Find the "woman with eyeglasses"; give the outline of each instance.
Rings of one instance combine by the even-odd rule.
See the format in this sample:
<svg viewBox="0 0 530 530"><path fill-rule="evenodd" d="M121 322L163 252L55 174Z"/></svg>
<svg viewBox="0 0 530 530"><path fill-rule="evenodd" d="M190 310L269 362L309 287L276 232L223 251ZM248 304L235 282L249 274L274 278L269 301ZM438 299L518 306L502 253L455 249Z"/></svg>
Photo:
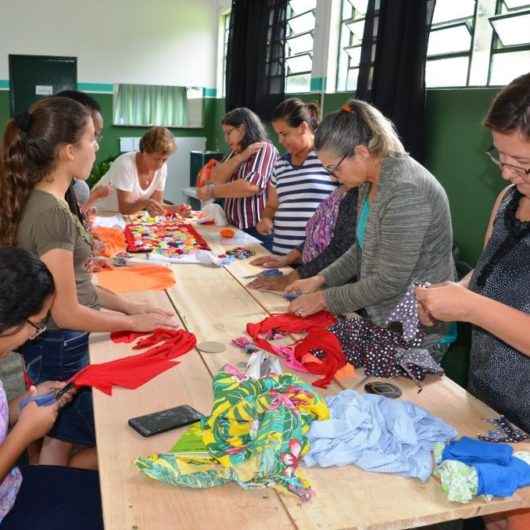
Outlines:
<svg viewBox="0 0 530 530"><path fill-rule="evenodd" d="M449 204L445 191L432 174L406 153L390 121L371 105L358 100L350 100L340 111L327 115L316 132L315 147L322 162L342 184L359 188L357 211L356 240L353 246L332 264L313 277L296 281L286 291L305 293L289 304L289 311L304 317L325 309L340 316L359 311L377 325L384 325L391 311L402 298L413 280L435 283L453 279L455 270L452 255L452 231ZM429 345L444 341L445 329L435 329L425 344Z"/></svg>
<svg viewBox="0 0 530 530"><path fill-rule="evenodd" d="M35 384L45 380L67 380L88 363L88 332L124 330L150 331L158 327L176 325L175 318L157 308L133 303L93 284L87 266L92 254L92 239L77 216L73 215L65 200L65 194L74 178L88 178L98 147L94 122L88 109L70 98L51 97L37 101L28 111L16 116L8 122L4 135L0 171L0 245L24 248L39 256L53 275L57 291L47 324L48 330L35 340L26 344L21 350L26 362L28 375ZM91 393L87 390L78 393L70 406L62 410L49 436L44 441L40 457L40 464L65 465L74 444L93 448L95 441ZM111 310L102 313L101 308Z"/></svg>
<svg viewBox="0 0 530 530"><path fill-rule="evenodd" d="M226 143L230 149L229 155L213 169L212 181L197 190L197 197L203 201L220 198L224 198L224 209L229 223L257 238L270 251L272 247L272 238L270 234L262 235L256 229L266 205L267 190L279 151L268 141L265 129L259 117L248 108L243 107L234 109L226 114L221 122Z"/></svg>
<svg viewBox="0 0 530 530"><path fill-rule="evenodd" d="M424 289L417 289L417 298L420 303L422 321L429 326L436 320L469 322L473 327L470 357L469 389L473 394L526 431L530 431L530 73L514 80L496 96L483 123L491 132L494 146L493 161L500 167L502 178L509 182L509 186L501 192L493 208L486 234L484 248L474 270L458 283L449 283ZM525 521L517 528L530 528L530 514ZM508 528L515 528L513 518Z"/></svg>
<svg viewBox="0 0 530 530"><path fill-rule="evenodd" d="M56 381L48 381L30 389L25 394L9 402L0 381L0 529L5 530L64 530L74 528L78 530L97 530L103 528L98 475L95 471L76 469L76 457L69 462L70 467L24 465L18 468L20 458L31 443L45 436L55 423L60 407L67 407L72 396L70 392L46 405L31 400L22 408L23 402L30 398L59 391L66 384ZM0 285L4 286L0 294L0 364L3 357L38 334L54 301L55 291L53 277L42 261L25 250L9 247L0 249Z"/></svg>

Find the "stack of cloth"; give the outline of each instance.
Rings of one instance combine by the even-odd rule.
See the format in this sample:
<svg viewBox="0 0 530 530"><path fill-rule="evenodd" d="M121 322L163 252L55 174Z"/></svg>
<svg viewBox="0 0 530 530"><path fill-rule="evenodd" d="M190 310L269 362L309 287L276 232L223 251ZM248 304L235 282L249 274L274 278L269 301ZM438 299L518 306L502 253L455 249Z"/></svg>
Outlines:
<svg viewBox="0 0 530 530"><path fill-rule="evenodd" d="M517 489L530 485L530 452L514 452L511 445L487 442L467 437L463 437L446 445L442 444L436 444L434 452L436 464L434 475L440 479L443 491L447 494L449 501L464 503L471 501L475 496L481 495L487 498L496 497L510 497Z"/></svg>
<svg viewBox="0 0 530 530"><path fill-rule="evenodd" d="M313 420L326 420L330 416L327 405L310 386L292 374L270 373L262 377L256 377L263 372L255 367L246 374L233 365L227 365L213 379L214 403L211 415L189 428L170 452L137 459L135 464L143 473L152 478L172 485L199 488L206 488L220 485L233 481L245 489L257 487L272 487L295 494L302 500L309 500L313 493L310 485L298 468L299 460L309 449L307 433Z"/></svg>

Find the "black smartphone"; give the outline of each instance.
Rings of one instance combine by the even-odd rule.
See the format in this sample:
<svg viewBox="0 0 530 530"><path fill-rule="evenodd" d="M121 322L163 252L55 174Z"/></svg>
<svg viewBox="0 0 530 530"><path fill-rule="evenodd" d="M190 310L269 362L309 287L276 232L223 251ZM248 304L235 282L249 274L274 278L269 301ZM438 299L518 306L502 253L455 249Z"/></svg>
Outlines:
<svg viewBox="0 0 530 530"><path fill-rule="evenodd" d="M144 437L150 436L170 430L185 426L198 421L204 416L189 405L183 405L176 407L129 419L128 422L131 427Z"/></svg>

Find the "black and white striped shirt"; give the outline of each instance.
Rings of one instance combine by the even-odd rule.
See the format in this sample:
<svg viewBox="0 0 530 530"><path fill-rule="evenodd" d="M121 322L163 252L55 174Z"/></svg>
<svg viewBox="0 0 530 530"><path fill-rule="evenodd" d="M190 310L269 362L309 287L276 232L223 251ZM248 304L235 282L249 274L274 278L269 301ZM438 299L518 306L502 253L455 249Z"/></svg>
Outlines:
<svg viewBox="0 0 530 530"><path fill-rule="evenodd" d="M305 231L306 223L310 219L322 200L326 199L339 185L335 178L325 169L314 151L311 151L304 162L299 167L291 164L291 155L287 154L278 159L274 167L271 183L276 189L278 197L278 207L274 217L273 240L273 252L283 255L300 246L305 241Z"/></svg>

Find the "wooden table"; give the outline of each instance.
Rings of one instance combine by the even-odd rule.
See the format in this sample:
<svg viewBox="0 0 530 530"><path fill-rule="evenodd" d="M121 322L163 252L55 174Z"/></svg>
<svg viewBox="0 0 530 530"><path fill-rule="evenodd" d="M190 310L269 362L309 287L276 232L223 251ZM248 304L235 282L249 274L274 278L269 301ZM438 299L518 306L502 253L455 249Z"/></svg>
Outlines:
<svg viewBox="0 0 530 530"><path fill-rule="evenodd" d="M94 400L101 487L106 530L230 530L234 529L255 530L397 530L510 510L530 505L523 492L517 492L513 497L487 503L479 500L463 505L449 502L437 481L431 478L427 483L394 475L365 472L354 466L303 469L317 494L310 502L302 503L294 496L276 493L273 489L243 490L235 484L204 490L171 487L143 476L133 465L135 457L169 450L182 431L175 431L144 439L127 425L128 418L182 404L189 404L205 414L210 413L212 402L211 378L225 363L243 361L246 355L230 345L232 339L243 334L247 322L258 322L270 313L285 311L287 304L280 295L246 290L244 276L260 272L246 261L237 261L225 269L181 264L173 266L177 284L166 292L131 293L131 298L150 302L175 311L184 327L196 335L198 341L220 341L228 346L222 354L203 354L195 350L180 358L180 364L135 391L116 389L111 398L95 390ZM405 397L455 426L461 435L475 436L487 428L484 418L493 416L494 412L448 378L429 380L420 395L412 382L403 378L396 381ZM90 351L92 362L100 362L124 356L131 351L129 345L111 343L107 334L93 334ZM360 375L337 379L323 394L334 394L345 388L355 388L362 379ZM224 251L215 228L200 227L215 253ZM254 250L259 254L266 251L255 245Z"/></svg>

